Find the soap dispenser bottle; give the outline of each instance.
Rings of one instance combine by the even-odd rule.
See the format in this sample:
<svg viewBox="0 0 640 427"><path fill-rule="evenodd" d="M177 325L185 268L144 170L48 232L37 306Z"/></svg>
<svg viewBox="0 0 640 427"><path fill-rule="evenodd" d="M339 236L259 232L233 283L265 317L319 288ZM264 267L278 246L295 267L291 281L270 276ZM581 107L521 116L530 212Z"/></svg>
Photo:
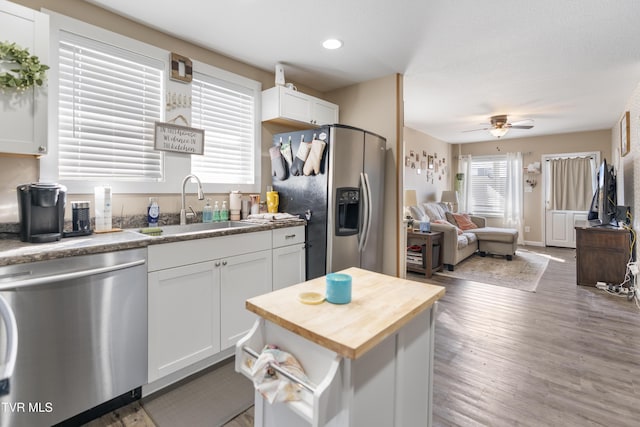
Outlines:
<svg viewBox="0 0 640 427"><path fill-rule="evenodd" d="M226 201L223 201L222 203L222 207L220 213L220 217L221 221L228 221L229 219L229 212Z"/></svg>
<svg viewBox="0 0 640 427"><path fill-rule="evenodd" d="M211 205L210 204L211 199L206 199L206 203L203 209L202 217L203 223L209 223L213 222L213 209Z"/></svg>
<svg viewBox="0 0 640 427"><path fill-rule="evenodd" d="M151 197L149 200L147 222L148 220L148 227L157 227L159 218L159 206L155 197Z"/></svg>
<svg viewBox="0 0 640 427"><path fill-rule="evenodd" d="M220 208L217 200L215 202L213 210L213 221L215 222L219 222L221 219L221 215Z"/></svg>

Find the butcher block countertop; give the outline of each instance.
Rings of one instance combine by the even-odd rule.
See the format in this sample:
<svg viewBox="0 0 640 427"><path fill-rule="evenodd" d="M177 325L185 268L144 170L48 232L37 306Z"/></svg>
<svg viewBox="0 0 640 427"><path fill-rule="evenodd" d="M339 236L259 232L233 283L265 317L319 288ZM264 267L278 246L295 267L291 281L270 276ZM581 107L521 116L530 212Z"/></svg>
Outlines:
<svg viewBox="0 0 640 427"><path fill-rule="evenodd" d="M352 276L352 301L348 304L338 305L325 302L315 305L299 303L298 295L303 292L317 292L325 295L326 284L325 276L246 300L246 308L267 320L301 336L342 356L351 359L356 359L407 324L416 316L430 307L446 293L444 287L394 277L355 268L339 271Z"/></svg>

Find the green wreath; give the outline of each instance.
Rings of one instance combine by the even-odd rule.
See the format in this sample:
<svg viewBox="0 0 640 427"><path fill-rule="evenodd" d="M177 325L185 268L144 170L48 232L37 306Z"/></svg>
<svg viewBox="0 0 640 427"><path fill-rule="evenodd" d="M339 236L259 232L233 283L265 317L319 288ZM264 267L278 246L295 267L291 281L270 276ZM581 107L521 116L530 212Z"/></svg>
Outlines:
<svg viewBox="0 0 640 427"><path fill-rule="evenodd" d="M8 72L0 73L0 89L10 88L23 91L34 85L41 86L45 78L45 73L49 66L41 64L38 57L30 55L27 49L22 49L14 43L5 42L0 44L0 63L7 62L16 64L17 68L11 68Z"/></svg>

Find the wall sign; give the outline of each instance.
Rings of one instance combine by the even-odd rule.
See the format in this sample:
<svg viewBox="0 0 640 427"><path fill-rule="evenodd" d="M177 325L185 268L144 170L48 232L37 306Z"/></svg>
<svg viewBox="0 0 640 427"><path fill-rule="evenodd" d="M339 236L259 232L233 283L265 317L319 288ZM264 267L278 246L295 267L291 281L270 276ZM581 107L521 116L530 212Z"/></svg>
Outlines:
<svg viewBox="0 0 640 427"><path fill-rule="evenodd" d="M154 148L158 150L177 152L188 154L193 154L204 155L204 130L167 123L155 122Z"/></svg>

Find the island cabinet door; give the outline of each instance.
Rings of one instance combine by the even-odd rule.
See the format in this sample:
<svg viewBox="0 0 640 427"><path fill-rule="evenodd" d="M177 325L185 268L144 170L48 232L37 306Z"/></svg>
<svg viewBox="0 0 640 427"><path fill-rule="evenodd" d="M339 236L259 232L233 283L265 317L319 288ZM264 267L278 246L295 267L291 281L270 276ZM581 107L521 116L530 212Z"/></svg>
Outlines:
<svg viewBox="0 0 640 427"><path fill-rule="evenodd" d="M148 326L149 330L148 339L149 362L148 369L149 383L190 365L220 351L220 319L219 315L220 297L219 267L212 261L152 272L148 276Z"/></svg>
<svg viewBox="0 0 640 427"><path fill-rule="evenodd" d="M257 252L221 259L220 273L221 293L222 304L221 309L221 350L234 346L239 339L248 333L257 317L245 308L245 300L272 291L272 250L266 250Z"/></svg>

